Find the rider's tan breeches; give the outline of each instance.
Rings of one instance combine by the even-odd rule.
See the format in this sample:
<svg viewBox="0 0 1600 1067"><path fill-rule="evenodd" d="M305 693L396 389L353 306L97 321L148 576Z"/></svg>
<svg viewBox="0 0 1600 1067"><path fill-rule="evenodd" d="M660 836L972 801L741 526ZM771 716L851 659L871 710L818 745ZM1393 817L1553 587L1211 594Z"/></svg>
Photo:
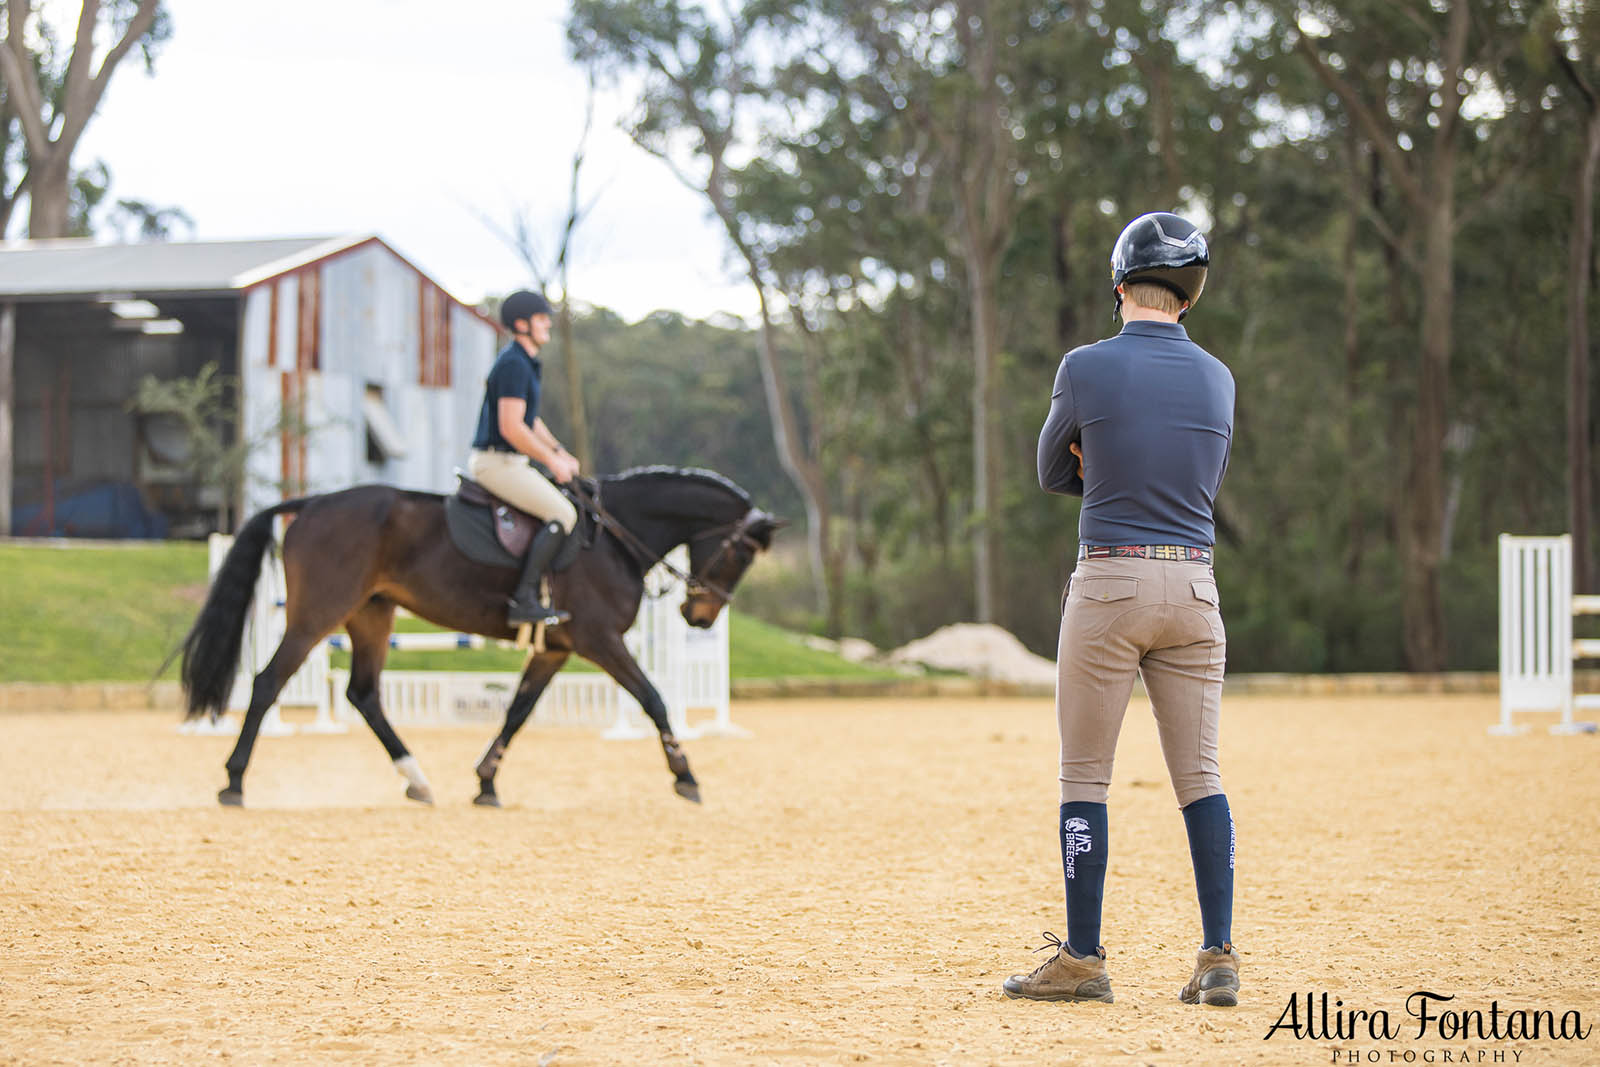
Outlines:
<svg viewBox="0 0 1600 1067"><path fill-rule="evenodd" d="M570 501L548 480L532 467L524 455L495 450L474 450L469 454L468 471L472 478L493 493L515 506L541 519L557 522L570 534L576 522L576 510Z"/></svg>

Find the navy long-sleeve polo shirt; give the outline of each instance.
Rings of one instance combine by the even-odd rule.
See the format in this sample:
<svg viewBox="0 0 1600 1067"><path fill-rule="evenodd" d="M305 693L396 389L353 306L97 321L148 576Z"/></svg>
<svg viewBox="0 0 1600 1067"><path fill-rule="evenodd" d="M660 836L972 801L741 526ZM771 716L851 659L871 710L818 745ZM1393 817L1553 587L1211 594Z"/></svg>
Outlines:
<svg viewBox="0 0 1600 1067"><path fill-rule="evenodd" d="M1040 435L1037 456L1038 480L1045 491L1084 497L1079 526L1080 543L1090 545L1170 544L1209 548L1215 541L1214 502L1229 460L1235 396L1234 380L1227 367L1191 340L1181 324L1139 320L1126 323L1119 335L1067 352L1056 375L1050 411ZM1084 456L1085 477L1077 475L1077 460L1067 447L1077 441Z"/></svg>

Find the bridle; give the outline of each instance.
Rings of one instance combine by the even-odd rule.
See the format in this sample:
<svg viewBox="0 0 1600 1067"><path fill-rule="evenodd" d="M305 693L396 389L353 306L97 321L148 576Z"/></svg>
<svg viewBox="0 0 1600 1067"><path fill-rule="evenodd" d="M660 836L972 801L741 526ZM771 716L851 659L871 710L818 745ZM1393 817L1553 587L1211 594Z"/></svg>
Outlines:
<svg viewBox="0 0 1600 1067"><path fill-rule="evenodd" d="M760 509L753 507L738 520L694 534L689 541L707 540L720 534L725 534L717 549L693 574L684 577L662 559L661 563L683 580L689 593L704 592L714 595L725 605L731 602L733 594L704 578L728 551L737 545L747 548L754 554L763 547L750 531L759 523L772 521L772 517Z"/></svg>
<svg viewBox="0 0 1600 1067"><path fill-rule="evenodd" d="M696 533L689 538L690 542L704 541L722 534L722 541L708 559L691 573L686 573L667 560L664 554L657 553L623 525L604 507L597 489L589 495L588 503L601 526L611 532L642 565L646 573L658 565L684 584L689 595L708 594L715 597L724 605L731 603L734 594L706 577L723 557L737 545L757 552L762 546L750 531L759 523L775 521L762 509L753 506L739 519Z"/></svg>

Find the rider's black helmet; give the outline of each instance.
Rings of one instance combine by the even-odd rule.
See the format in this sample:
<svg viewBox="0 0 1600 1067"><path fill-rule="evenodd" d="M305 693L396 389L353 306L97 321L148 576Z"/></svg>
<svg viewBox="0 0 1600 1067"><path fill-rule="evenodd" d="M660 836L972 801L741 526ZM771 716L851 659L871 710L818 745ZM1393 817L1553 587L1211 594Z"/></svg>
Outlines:
<svg viewBox="0 0 1600 1067"><path fill-rule="evenodd" d="M1154 283L1169 289L1192 307L1198 301L1205 283L1209 262L1209 250L1205 237L1196 226L1177 215L1165 212L1144 214L1129 223L1116 241L1111 258L1112 275L1116 307L1120 313L1122 298L1114 289L1127 282Z"/></svg>
<svg viewBox="0 0 1600 1067"><path fill-rule="evenodd" d="M525 320L536 314L552 314L552 307L543 295L527 290L519 290L508 295L500 307L500 315L502 323L507 329L515 330L515 321Z"/></svg>

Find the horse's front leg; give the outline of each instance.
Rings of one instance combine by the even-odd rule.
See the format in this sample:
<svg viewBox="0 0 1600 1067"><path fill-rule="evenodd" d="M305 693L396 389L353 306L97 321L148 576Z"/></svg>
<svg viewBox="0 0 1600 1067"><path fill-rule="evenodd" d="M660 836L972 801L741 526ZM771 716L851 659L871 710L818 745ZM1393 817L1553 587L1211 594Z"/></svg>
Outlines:
<svg viewBox="0 0 1600 1067"><path fill-rule="evenodd" d="M675 776L674 790L681 796L696 803L701 803L701 794L681 745L673 733L664 701L627 649L620 635L610 635L601 647L585 653L589 659L608 673L619 685L639 702L644 712L657 728L668 767Z"/></svg>
<svg viewBox="0 0 1600 1067"><path fill-rule="evenodd" d="M499 766L509 742L530 716L539 698L569 657L567 650L551 650L531 658L525 669L514 698L508 708L502 729L489 745L475 767L481 788L473 803L480 806L499 807L500 801L496 792L495 779Z"/></svg>

